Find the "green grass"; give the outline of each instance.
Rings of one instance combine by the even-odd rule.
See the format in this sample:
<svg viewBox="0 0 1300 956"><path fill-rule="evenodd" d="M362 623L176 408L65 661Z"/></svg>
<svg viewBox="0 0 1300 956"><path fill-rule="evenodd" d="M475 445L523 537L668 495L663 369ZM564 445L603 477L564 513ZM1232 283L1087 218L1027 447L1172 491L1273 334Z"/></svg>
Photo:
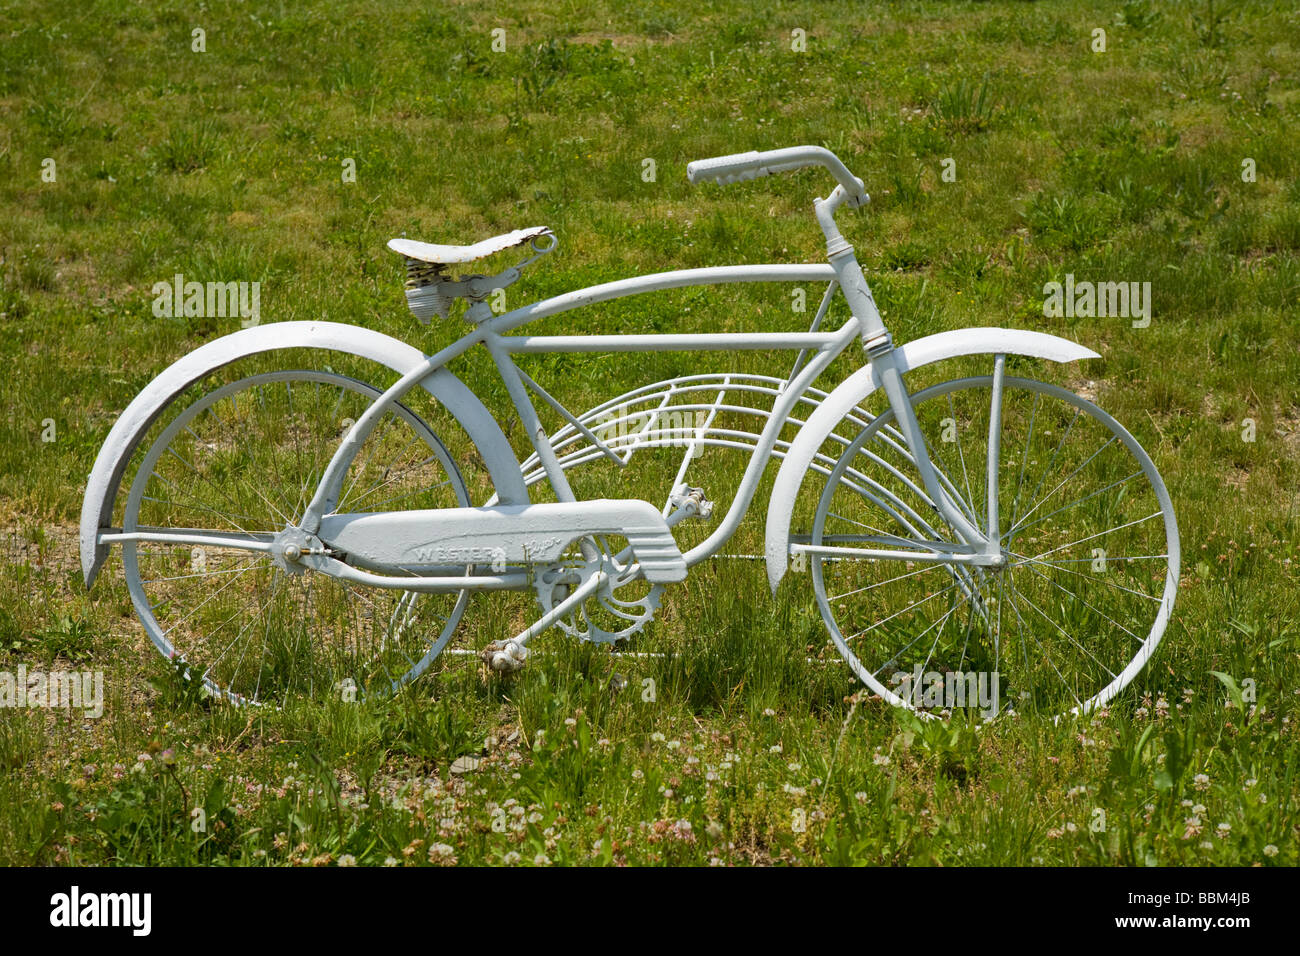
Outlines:
<svg viewBox="0 0 1300 956"><path fill-rule="evenodd" d="M418 11L388 2L219 7L5 2L0 84L0 344L6 368L0 466L0 668L105 670L105 716L0 710L0 864L535 862L1296 865L1299 761L1300 357L1300 183L1294 137L1300 98L1300 18L1289 3L1039 2L757 5L721 0L696 4L456 3ZM924 723L865 698L831 650L805 584L796 576L770 599L760 562L701 565L630 648L669 656L620 657L549 634L518 678L486 679L472 658L446 657L398 698L347 703L323 692L252 711L216 705L191 692L142 635L115 556L90 596L81 588L75 536L84 478L115 416L151 378L188 350L238 328L238 318L155 319L150 286L179 272L199 281L261 281L262 321L323 318L366 325L433 350L461 333L457 318L423 330L406 312L390 236L462 243L530 224L550 225L563 244L507 292L509 305L634 273L732 262L819 261L824 249L809 208L828 180L811 171L721 189L685 183L690 159L805 143L829 146L868 184L872 206L840 216L897 339L983 324L1043 330L1081 341L1104 358L1055 373L1063 384L1090 386L1154 457L1176 503L1185 560L1177 610L1157 657L1109 710L1086 720ZM537 331L791 331L811 317L790 312L789 289L734 287L628 300L538 323ZM784 356L554 357L525 367L577 411L639 384L698 370L783 372ZM1153 322L1042 316L1043 284L1064 277L1152 282ZM472 601L458 644L474 649L527 620L522 598ZM470 356L455 369L495 410L507 407L486 356ZM762 501L728 552L761 552ZM737 467L710 460L709 496L723 501ZM827 388L857 366L848 355L826 374ZM502 414L501 425L522 450L520 423ZM1107 30L1107 53L1089 48L1096 27ZM193 28L205 29L206 53L191 52ZM807 52L791 51L793 29L807 31ZM468 774L450 773L463 756L481 758Z"/></svg>

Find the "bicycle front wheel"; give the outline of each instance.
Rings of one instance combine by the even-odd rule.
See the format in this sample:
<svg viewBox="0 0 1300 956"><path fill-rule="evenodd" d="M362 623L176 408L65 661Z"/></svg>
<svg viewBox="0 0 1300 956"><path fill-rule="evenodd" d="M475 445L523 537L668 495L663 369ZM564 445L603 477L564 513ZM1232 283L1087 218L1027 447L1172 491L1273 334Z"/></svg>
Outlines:
<svg viewBox="0 0 1300 956"><path fill-rule="evenodd" d="M1165 631L1177 592L1179 536L1168 492L1150 458L1129 432L1091 401L1052 384L1007 376L1003 381L996 474L1002 568L924 560L856 558L852 549L936 550L935 542L965 544L932 505L889 409L864 426L839 458L818 501L810 538L812 579L820 612L835 646L862 682L891 703L930 713L961 706L981 709L986 717L1005 710L1085 713L1112 700L1148 662ZM914 394L911 400L941 484L974 527L986 528L989 491L990 421L995 409L993 375L939 383Z"/></svg>

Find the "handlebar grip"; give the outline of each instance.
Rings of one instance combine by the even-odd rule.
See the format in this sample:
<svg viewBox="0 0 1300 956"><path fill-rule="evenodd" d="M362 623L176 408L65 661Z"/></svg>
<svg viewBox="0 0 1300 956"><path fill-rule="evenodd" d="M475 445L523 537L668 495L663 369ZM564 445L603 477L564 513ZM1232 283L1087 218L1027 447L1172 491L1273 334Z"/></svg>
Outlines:
<svg viewBox="0 0 1300 956"><path fill-rule="evenodd" d="M704 181L711 181L724 185L769 175L772 171L762 166L762 154L756 150L744 153L734 154L691 162L687 167L687 176L690 183L695 184Z"/></svg>
<svg viewBox="0 0 1300 956"><path fill-rule="evenodd" d="M861 206L869 200L862 181L853 176L838 157L825 148L813 146L800 146L761 152L753 151L690 162L687 167L687 179L693 184L703 181L711 181L724 185L816 165L824 167L843 188L847 200L851 206Z"/></svg>

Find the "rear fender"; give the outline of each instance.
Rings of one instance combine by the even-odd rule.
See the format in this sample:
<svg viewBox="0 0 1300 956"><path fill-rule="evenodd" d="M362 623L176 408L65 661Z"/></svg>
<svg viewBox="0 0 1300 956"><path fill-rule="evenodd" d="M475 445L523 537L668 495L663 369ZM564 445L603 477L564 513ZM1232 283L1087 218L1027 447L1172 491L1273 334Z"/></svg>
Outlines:
<svg viewBox="0 0 1300 956"><path fill-rule="evenodd" d="M84 580L89 589L107 556L109 545L99 544L99 535L111 525L114 505L125 469L151 426L175 396L201 378L239 359L280 349L313 348L352 354L381 364L404 376L427 358L419 349L382 333L357 326L328 322L297 321L265 324L244 329L208 343L181 358L150 382L118 417L101 448L87 482L80 522L80 551ZM529 501L518 460L495 419L473 392L446 368L437 368L419 384L447 409L465 430L486 464L500 504L523 505Z"/></svg>

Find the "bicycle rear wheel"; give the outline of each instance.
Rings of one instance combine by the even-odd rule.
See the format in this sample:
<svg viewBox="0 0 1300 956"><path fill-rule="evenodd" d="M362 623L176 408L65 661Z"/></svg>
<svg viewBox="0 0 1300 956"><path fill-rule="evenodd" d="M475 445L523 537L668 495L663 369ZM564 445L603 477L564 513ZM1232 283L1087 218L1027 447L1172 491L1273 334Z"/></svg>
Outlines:
<svg viewBox="0 0 1300 956"><path fill-rule="evenodd" d="M380 393L379 389L347 376L327 371L287 370L248 376L206 392L176 415L149 448L132 483L124 512L123 531L202 531L219 541L199 547L154 541L126 541L122 550L131 599L153 643L165 657L183 662L191 679L201 680L208 690L240 703L322 692L388 690L419 675L449 641L465 610L469 593L430 594L360 587L331 577L278 563L272 555L238 545L270 541L299 521L341 436ZM460 472L436 433L408 407L398 404L386 412L355 455L346 474L337 508L339 512L468 506L471 501Z"/></svg>

